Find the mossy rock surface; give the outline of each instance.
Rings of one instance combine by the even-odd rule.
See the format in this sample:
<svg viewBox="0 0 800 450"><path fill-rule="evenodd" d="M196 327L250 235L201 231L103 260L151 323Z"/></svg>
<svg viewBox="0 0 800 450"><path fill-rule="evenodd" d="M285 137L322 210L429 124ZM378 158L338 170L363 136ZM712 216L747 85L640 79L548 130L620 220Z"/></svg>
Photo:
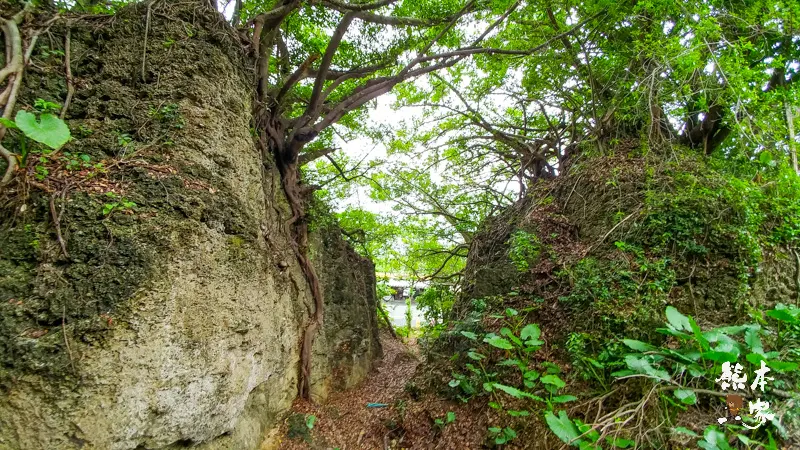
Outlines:
<svg viewBox="0 0 800 450"><path fill-rule="evenodd" d="M74 139L53 157L35 150L21 182L4 192L0 222L0 449L123 449L148 448L256 449L274 446L273 431L296 396L301 335L314 303L292 249L290 230L284 225L290 214L274 164L256 149L251 133L251 62L243 52L237 37L220 15L196 2L153 2L146 51L142 50L149 5L137 2L113 16L91 18L71 23L72 64L77 90L66 117ZM374 335L375 309L374 269L343 243L337 232L329 232L312 244L330 310L324 333L314 354L315 373L321 387L355 383L365 376L380 351ZM59 53L67 30L62 21L56 23L33 55L34 64L26 75L19 106L28 109L37 98L63 104L66 93ZM57 239L57 227L63 236L64 250Z"/></svg>
<svg viewBox="0 0 800 450"><path fill-rule="evenodd" d="M693 316L703 325L733 324L745 319L750 308L764 308L796 300L798 293L796 275L799 263L790 249L796 247L800 230L800 185L781 168L746 169L711 158L703 158L678 149L668 160L656 154L641 154L641 145L634 142L622 143L612 155L592 155L572 164L563 176L537 184L525 198L485 224L473 243L468 260L462 293L453 310L454 318L465 319L473 309L474 299L487 299L498 311L508 306L527 311L527 321L540 323L545 331L563 342L570 333L589 333L597 338L620 337L655 338L665 306L672 305Z"/></svg>

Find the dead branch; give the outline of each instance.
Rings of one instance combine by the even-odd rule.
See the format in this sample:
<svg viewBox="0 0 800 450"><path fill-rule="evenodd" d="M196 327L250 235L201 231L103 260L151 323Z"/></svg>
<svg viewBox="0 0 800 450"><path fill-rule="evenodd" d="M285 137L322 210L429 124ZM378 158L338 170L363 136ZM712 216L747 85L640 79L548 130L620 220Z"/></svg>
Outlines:
<svg viewBox="0 0 800 450"><path fill-rule="evenodd" d="M55 201L56 195L54 194L50 196L49 205L51 215L57 238L59 244L65 257L69 259L69 254L68 254L65 241L62 235L60 224L61 213L57 214L56 211ZM62 204L61 211L62 213L65 206L63 203L65 194L68 187L67 187L61 192Z"/></svg>
<svg viewBox="0 0 800 450"><path fill-rule="evenodd" d="M68 90L64 105L61 112L60 117L63 121L65 117L75 91L74 82L71 69L71 30L68 28L65 40L65 66L67 86Z"/></svg>

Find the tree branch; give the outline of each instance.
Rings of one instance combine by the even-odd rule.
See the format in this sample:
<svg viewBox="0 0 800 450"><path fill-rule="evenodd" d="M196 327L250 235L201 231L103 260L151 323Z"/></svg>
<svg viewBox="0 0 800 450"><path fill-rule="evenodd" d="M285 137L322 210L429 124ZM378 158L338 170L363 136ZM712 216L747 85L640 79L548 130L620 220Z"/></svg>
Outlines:
<svg viewBox="0 0 800 450"><path fill-rule="evenodd" d="M340 149L333 147L328 147L304 153L300 155L298 161L298 165L302 166L319 158L324 157Z"/></svg>
<svg viewBox="0 0 800 450"><path fill-rule="evenodd" d="M338 25L329 42L321 62L315 82L312 94L305 114L312 120L318 112L322 100L321 96L325 81L326 74L330 68L333 58L347 30L355 17L361 13L347 12Z"/></svg>

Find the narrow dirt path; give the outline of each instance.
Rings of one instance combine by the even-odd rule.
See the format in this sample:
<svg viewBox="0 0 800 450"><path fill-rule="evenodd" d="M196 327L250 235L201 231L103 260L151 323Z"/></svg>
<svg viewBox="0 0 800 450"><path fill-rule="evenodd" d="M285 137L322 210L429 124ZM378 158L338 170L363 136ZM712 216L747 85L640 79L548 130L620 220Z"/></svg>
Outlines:
<svg viewBox="0 0 800 450"><path fill-rule="evenodd" d="M304 422L298 420L291 428L289 419L281 427L281 450L320 449L328 450L377 449L463 449L480 448L486 429L481 413L461 403L454 403L428 396L413 398L414 389L406 389L406 384L412 379L421 361L415 342L405 344L384 333L380 336L385 356L378 366L358 388L334 394L325 405L314 405L298 399L293 406L293 413L305 416L314 415L316 419L308 440L294 435L298 428L303 432ZM445 418L448 411L455 412L456 420L448 425L436 425L435 420ZM380 403L388 406L376 408L366 407L370 403Z"/></svg>

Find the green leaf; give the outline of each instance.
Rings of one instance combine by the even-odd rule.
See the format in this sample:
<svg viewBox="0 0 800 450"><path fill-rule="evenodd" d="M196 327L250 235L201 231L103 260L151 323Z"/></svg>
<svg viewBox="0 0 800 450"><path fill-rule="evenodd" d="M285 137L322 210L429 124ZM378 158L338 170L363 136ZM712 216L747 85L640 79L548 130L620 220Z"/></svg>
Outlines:
<svg viewBox="0 0 800 450"><path fill-rule="evenodd" d="M547 412L545 415L546 422L551 431L563 442L569 444L574 444L579 435L578 432L573 423L568 417L565 411L562 410L558 412L558 418L551 412Z"/></svg>
<svg viewBox="0 0 800 450"><path fill-rule="evenodd" d="M691 331L691 326L687 317L682 314L675 308L671 306L668 306L665 311L667 319L670 325L675 329L679 331Z"/></svg>
<svg viewBox="0 0 800 450"><path fill-rule="evenodd" d="M513 349L512 344L507 340L503 338L497 337L488 337L483 341L497 348L509 350Z"/></svg>
<svg viewBox="0 0 800 450"><path fill-rule="evenodd" d="M469 351L467 354L467 355L470 359L477 360L481 360L485 358L485 356L479 353L473 351Z"/></svg>
<svg viewBox="0 0 800 450"><path fill-rule="evenodd" d="M680 434L684 434L693 437L699 437L699 435L693 431L687 428L683 427L676 427L671 430L674 432Z"/></svg>
<svg viewBox="0 0 800 450"><path fill-rule="evenodd" d="M746 330L744 336L745 342L750 348L753 353L759 354L763 354L763 347L761 339L759 334L760 330L760 326L754 326L756 327L751 327Z"/></svg>
<svg viewBox="0 0 800 450"><path fill-rule="evenodd" d="M9 129L17 129L19 128L16 124L15 122L5 118L0 117L0 125L4 126Z"/></svg>
<svg viewBox="0 0 800 450"><path fill-rule="evenodd" d="M520 361L516 359L505 359L497 363L497 365L502 366L520 366Z"/></svg>
<svg viewBox="0 0 800 450"><path fill-rule="evenodd" d="M718 430L716 426L710 426L705 429L703 437L704 439L698 442L699 446L707 450L732 450L727 441L724 433Z"/></svg>
<svg viewBox="0 0 800 450"><path fill-rule="evenodd" d="M446 417L446 423L448 423L448 424L453 422L456 420L456 416L454 412L450 411L448 411Z"/></svg>
<svg viewBox="0 0 800 450"><path fill-rule="evenodd" d="M547 375L542 377L540 381L545 384L549 384L554 386L559 389L564 387L566 384L561 378L556 375Z"/></svg>
<svg viewBox="0 0 800 450"><path fill-rule="evenodd" d="M777 371L782 372L793 371L798 368L798 363L790 362L784 362L772 360L766 361L767 366Z"/></svg>
<svg viewBox="0 0 800 450"><path fill-rule="evenodd" d="M796 318L785 309L775 309L769 311L766 313L768 316L781 321L792 323L797 321L798 319Z"/></svg>
<svg viewBox="0 0 800 450"><path fill-rule="evenodd" d="M696 340L700 345L703 351L706 351L710 349L709 342L703 335L701 330L692 317L688 317L687 319Z"/></svg>
<svg viewBox="0 0 800 450"><path fill-rule="evenodd" d="M703 353L703 358L720 363L724 362L728 362L735 363L737 359L738 355L736 353L728 352L711 351Z"/></svg>
<svg viewBox="0 0 800 450"><path fill-rule="evenodd" d="M612 438L607 435L606 440L612 447L623 448L628 448L634 446L636 443L632 440L620 438Z"/></svg>
<svg viewBox="0 0 800 450"><path fill-rule="evenodd" d="M527 392L520 390L516 388L495 382L496 383L491 383L493 387L502 391L513 397L518 399L527 398L541 401L542 399Z"/></svg>
<svg viewBox="0 0 800 450"><path fill-rule="evenodd" d="M654 368L646 358L640 357L633 355L627 355L625 358L625 362L630 369L638 373L647 375L654 378L666 381L670 379L669 373L664 370Z"/></svg>
<svg viewBox="0 0 800 450"><path fill-rule="evenodd" d="M538 371L532 370L526 370L523 375L523 378L526 380L533 381L539 378L540 374Z"/></svg>
<svg viewBox="0 0 800 450"><path fill-rule="evenodd" d="M683 403L688 405L692 405L696 404L697 400L696 394L693 390L689 389L678 389L674 391L675 397L679 399Z"/></svg>
<svg viewBox="0 0 800 450"><path fill-rule="evenodd" d="M654 350L656 347L650 344L641 341L629 339L623 339L623 343L630 348L637 351L646 352Z"/></svg>
<svg viewBox="0 0 800 450"><path fill-rule="evenodd" d="M65 122L52 114L41 114L40 121L37 121L35 115L23 110L19 110L16 116L15 121L20 130L29 138L56 150L63 146L71 137L70 131Z"/></svg>
<svg viewBox="0 0 800 450"><path fill-rule="evenodd" d="M520 337L523 341L534 340L538 340L541 334L541 330L537 324L529 324L522 329L520 333Z"/></svg>
<svg viewBox="0 0 800 450"><path fill-rule="evenodd" d="M477 335L474 333L466 331L461 331L460 334L465 337L469 339L474 341L477 340Z"/></svg>
<svg viewBox="0 0 800 450"><path fill-rule="evenodd" d="M507 412L510 416L515 417L526 417L530 415L530 412L525 410L508 410Z"/></svg>
<svg viewBox="0 0 800 450"><path fill-rule="evenodd" d="M565 403L577 400L578 399L576 396L570 395L560 395L562 396L553 397L551 400L552 403Z"/></svg>
<svg viewBox="0 0 800 450"><path fill-rule="evenodd" d="M309 415L306 419L306 425L309 430L313 429L316 420L316 416L314 415Z"/></svg>

